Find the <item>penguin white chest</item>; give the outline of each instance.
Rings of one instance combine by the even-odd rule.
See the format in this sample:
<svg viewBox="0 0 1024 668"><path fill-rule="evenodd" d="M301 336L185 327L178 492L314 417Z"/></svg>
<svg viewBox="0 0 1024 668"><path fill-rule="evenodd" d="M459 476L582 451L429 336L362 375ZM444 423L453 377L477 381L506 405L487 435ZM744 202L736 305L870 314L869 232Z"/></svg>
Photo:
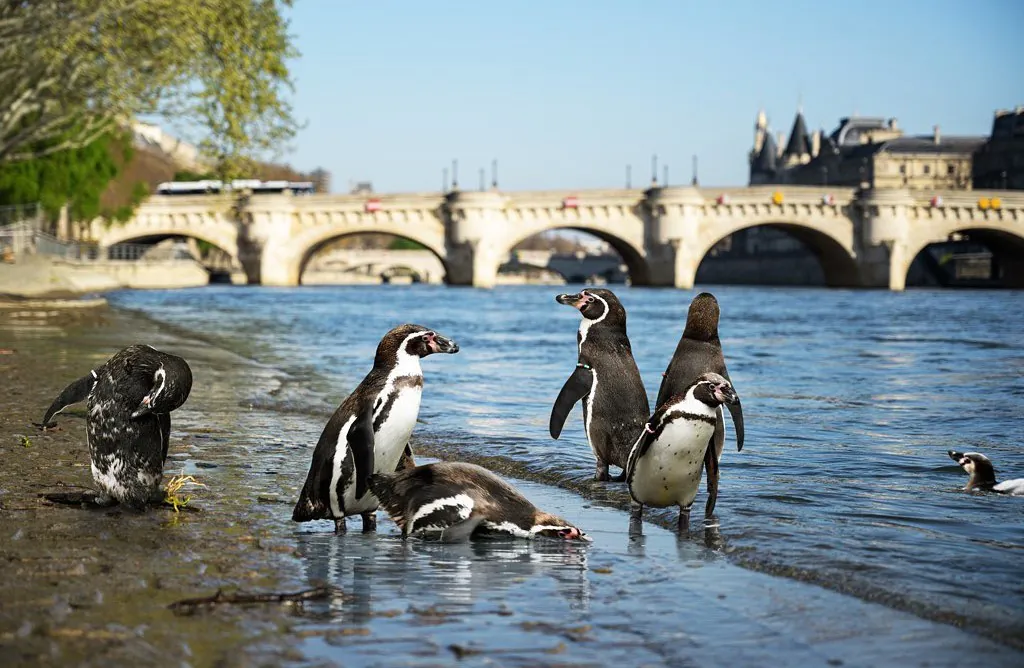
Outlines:
<svg viewBox="0 0 1024 668"><path fill-rule="evenodd" d="M375 432L375 444L374 451L375 461L374 472L394 472L417 421L422 393L422 386L395 388L393 398L381 396L379 400L381 407L375 414L375 423L378 419L383 418Z"/></svg>
<svg viewBox="0 0 1024 668"><path fill-rule="evenodd" d="M630 488L634 497L641 503L655 507L663 507L675 505L686 507L692 504L698 490L706 448L714 430L714 425L701 420L683 418L675 420L666 426L656 441L652 443L642 458L637 462Z"/></svg>

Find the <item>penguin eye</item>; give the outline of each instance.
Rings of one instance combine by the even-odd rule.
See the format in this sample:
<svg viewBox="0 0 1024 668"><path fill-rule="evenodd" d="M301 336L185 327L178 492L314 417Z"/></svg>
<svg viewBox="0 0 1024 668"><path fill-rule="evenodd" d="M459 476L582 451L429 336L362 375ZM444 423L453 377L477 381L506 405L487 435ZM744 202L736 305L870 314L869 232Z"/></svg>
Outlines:
<svg viewBox="0 0 1024 668"><path fill-rule="evenodd" d="M428 332L428 333L423 334L421 338L424 342L429 342L432 338L433 334Z"/></svg>

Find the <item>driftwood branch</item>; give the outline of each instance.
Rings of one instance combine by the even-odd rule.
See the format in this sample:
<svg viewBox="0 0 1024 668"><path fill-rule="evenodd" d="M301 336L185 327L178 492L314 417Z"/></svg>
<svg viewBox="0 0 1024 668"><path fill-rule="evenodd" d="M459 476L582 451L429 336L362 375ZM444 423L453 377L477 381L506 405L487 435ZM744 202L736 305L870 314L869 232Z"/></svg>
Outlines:
<svg viewBox="0 0 1024 668"><path fill-rule="evenodd" d="M167 607L177 615L191 615L204 608L211 608L218 605L244 605L268 603L298 603L314 600L322 600L331 596L335 589L329 586L323 586L292 593L276 593L248 594L242 593L226 594L220 589L212 596L179 600Z"/></svg>

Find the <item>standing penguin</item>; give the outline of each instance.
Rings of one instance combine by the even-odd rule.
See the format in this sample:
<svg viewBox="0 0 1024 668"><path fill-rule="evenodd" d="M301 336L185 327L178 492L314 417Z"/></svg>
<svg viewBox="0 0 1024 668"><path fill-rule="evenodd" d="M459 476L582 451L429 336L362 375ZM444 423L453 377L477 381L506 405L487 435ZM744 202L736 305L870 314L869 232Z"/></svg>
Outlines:
<svg viewBox="0 0 1024 668"><path fill-rule="evenodd" d="M730 382L718 373L704 373L681 394L673 396L658 408L644 427L630 454L627 469L627 484L634 503L632 517L633 522L639 523L642 519L643 506L665 507L677 504L680 508L678 525L680 533L688 529L690 509L698 490L705 453L711 448L710 440L720 416L719 408L722 404L735 405L739 400Z"/></svg>
<svg viewBox="0 0 1024 668"><path fill-rule="evenodd" d="M180 357L158 351L147 345L132 345L118 352L104 364L65 388L47 411L41 424L44 428L52 426L51 419L69 405L88 399L87 434L93 478L102 493L93 500L100 505L110 505L115 501L137 510L143 510L147 503L157 497L169 443L170 413L187 401L192 383L192 374L188 363Z"/></svg>
<svg viewBox="0 0 1024 668"><path fill-rule="evenodd" d="M311 466L292 516L293 521L302 522L320 519L334 519L336 533L345 533L345 517L362 515L363 532L375 531L378 500L368 489L367 480L374 473L387 473L414 465L408 442L418 417L423 383L420 359L434 353L456 354L460 348L454 341L419 325L405 324L392 329L382 339L377 348L373 367L361 383L342 403L327 423L314 450Z"/></svg>
<svg viewBox="0 0 1024 668"><path fill-rule="evenodd" d="M577 294L561 294L556 297L556 302L578 308L583 316L578 331L578 359L575 370L564 385L555 401L550 418L549 430L552 438L558 439L567 416L577 401L583 399L583 420L588 442L597 460L595 480L606 481L610 479L608 467L611 463L623 469L622 481L630 448L650 413L647 395L632 352L626 329L626 311L612 291L601 289L586 289Z"/></svg>
<svg viewBox="0 0 1024 668"><path fill-rule="evenodd" d="M698 294L691 302L684 331L665 374L659 392L656 404L657 408L675 395L684 393L691 384L704 373L713 372L729 380L718 332L720 310L717 300L711 293ZM705 513L712 514L717 500L719 472L719 464L725 441L725 424L722 410L718 407L712 445L705 452L703 465L707 470L708 499ZM727 403L736 429L737 451L742 450L744 439L744 424L741 404L737 402Z"/></svg>

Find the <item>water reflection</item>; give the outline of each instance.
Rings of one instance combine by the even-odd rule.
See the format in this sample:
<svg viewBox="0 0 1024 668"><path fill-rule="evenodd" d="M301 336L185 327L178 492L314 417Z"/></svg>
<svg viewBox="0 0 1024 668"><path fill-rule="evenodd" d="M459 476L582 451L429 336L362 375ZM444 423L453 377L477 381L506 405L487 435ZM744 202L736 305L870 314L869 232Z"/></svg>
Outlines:
<svg viewBox="0 0 1024 668"><path fill-rule="evenodd" d="M587 546L565 541L545 540L485 539L456 544L447 544L414 538L404 541L396 534L334 536L330 533L296 533L297 551L302 558L306 581L312 586L328 583L345 591L327 605L327 612L336 619L355 624L368 623L376 613L398 607L442 604L464 611L483 601L502 600L504 591L535 578L549 578L555 581L554 589L573 611L587 611L591 597Z"/></svg>

